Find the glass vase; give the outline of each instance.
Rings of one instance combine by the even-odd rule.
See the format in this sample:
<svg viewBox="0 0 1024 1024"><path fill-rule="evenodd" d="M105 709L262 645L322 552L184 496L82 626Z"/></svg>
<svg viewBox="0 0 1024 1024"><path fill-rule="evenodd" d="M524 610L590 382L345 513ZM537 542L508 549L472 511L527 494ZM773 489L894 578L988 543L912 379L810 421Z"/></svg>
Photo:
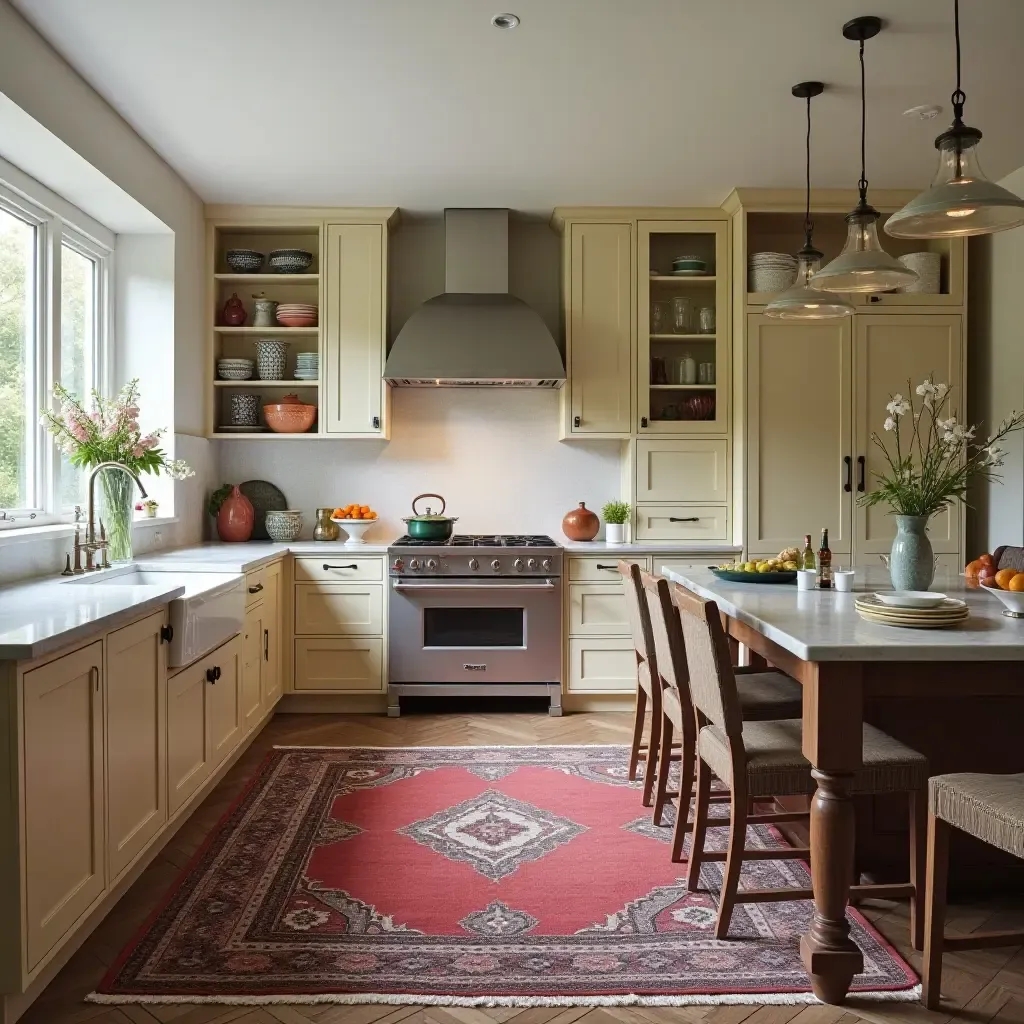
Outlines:
<svg viewBox="0 0 1024 1024"><path fill-rule="evenodd" d="M889 561L890 576L893 588L898 591L927 591L933 581L935 569L932 548L926 531L928 520L927 516L916 516L896 515L897 533L892 544Z"/></svg>
<svg viewBox="0 0 1024 1024"><path fill-rule="evenodd" d="M119 470L104 470L99 474L100 498L98 515L104 529L107 542L107 559L113 563L131 562L133 557L132 538L132 527L134 515L135 483L131 477Z"/></svg>

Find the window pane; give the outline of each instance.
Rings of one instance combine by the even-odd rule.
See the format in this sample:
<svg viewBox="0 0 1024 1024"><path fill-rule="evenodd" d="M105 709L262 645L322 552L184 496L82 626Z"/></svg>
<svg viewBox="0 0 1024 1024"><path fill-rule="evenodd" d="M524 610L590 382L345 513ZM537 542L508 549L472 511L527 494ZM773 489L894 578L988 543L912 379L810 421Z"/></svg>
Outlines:
<svg viewBox="0 0 1024 1024"><path fill-rule="evenodd" d="M61 382L88 406L88 395L94 384L96 265L93 260L63 243L61 256ZM83 472L73 467L61 456L61 464L59 506L66 507L81 504L85 485Z"/></svg>
<svg viewBox="0 0 1024 1024"><path fill-rule="evenodd" d="M35 275L36 229L5 210L0 209L0 508L27 508L34 502L32 442L35 425L32 413L35 325Z"/></svg>

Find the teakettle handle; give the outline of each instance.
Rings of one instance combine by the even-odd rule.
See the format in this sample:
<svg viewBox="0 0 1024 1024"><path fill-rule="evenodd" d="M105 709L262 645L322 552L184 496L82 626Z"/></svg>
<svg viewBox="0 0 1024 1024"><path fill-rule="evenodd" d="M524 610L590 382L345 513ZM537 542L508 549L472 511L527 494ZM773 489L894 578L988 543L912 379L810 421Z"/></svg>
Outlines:
<svg viewBox="0 0 1024 1024"><path fill-rule="evenodd" d="M414 516L419 515L416 509L416 504L420 499L428 497L435 497L441 501L441 508L438 515L443 515L445 511L446 505L445 499L441 495L433 493L424 493L415 497L412 502L412 509ZM430 514L428 508L428 514Z"/></svg>

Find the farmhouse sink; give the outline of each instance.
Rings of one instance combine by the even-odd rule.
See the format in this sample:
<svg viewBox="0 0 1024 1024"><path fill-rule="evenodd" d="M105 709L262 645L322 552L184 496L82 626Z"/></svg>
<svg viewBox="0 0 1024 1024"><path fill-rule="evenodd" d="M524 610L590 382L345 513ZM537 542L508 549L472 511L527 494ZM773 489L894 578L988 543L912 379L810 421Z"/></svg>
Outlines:
<svg viewBox="0 0 1024 1024"><path fill-rule="evenodd" d="M245 613L245 597L244 576L240 574L142 570L136 566L129 565L69 579L68 583L74 585L141 587L172 585L184 587L184 595L169 602L169 623L173 630L168 652L168 668L178 668L189 664L241 632Z"/></svg>

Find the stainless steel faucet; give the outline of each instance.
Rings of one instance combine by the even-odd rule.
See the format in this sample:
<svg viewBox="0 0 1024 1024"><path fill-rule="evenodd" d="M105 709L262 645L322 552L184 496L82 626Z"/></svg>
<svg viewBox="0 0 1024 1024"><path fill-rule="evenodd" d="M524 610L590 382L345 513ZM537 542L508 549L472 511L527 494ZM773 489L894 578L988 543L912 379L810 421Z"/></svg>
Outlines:
<svg viewBox="0 0 1024 1024"><path fill-rule="evenodd" d="M97 474L101 471L109 469L122 471L131 477L136 484L143 499L149 497L138 475L126 465L115 461L99 463L90 473L88 485L88 493L86 541L80 548L86 552L86 571L97 570L103 567L102 565L93 565L93 554L98 551L105 552L107 542L102 524L100 524L100 539L96 540L95 497L95 482Z"/></svg>

